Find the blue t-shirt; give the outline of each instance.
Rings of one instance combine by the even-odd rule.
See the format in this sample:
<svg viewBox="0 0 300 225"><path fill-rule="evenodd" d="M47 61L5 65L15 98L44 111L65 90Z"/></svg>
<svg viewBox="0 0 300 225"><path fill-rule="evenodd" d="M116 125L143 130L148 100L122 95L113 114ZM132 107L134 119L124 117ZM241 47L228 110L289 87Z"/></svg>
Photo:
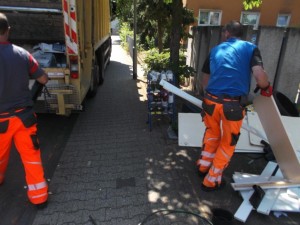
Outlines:
<svg viewBox="0 0 300 225"><path fill-rule="evenodd" d="M0 42L0 113L7 112L11 110L22 108L33 105L30 89L29 91L29 79L35 79L43 75L44 71L40 68L36 60L32 56L29 52L22 48L12 44L8 42Z"/></svg>
<svg viewBox="0 0 300 225"><path fill-rule="evenodd" d="M206 90L210 93L215 95L219 95L240 96L247 95L249 91L250 84L251 78L251 68L253 65L253 59L255 50L258 51L259 56L261 60L261 58L257 46L249 42L245 41L235 38L231 38L226 41L213 48L210 53L209 60L209 68L210 78ZM255 63L261 65L262 63L260 59L260 63Z"/></svg>

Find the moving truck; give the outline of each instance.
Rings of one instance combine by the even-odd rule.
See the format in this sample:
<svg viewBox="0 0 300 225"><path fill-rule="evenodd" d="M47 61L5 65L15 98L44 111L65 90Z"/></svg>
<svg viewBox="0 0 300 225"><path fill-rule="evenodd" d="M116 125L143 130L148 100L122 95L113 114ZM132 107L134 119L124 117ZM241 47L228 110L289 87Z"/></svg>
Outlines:
<svg viewBox="0 0 300 225"><path fill-rule="evenodd" d="M111 51L110 16L110 0L69 0L11 1L6 1L0 0L0 11L6 14L10 23L11 28L10 41L25 48L31 52L48 74L50 79L35 103L35 110L39 113L55 113L59 115L69 115L73 112L82 110L84 101L88 97L92 97L96 95L98 86L102 84L104 80L104 71L110 60ZM32 87L33 82L28 85Z"/></svg>

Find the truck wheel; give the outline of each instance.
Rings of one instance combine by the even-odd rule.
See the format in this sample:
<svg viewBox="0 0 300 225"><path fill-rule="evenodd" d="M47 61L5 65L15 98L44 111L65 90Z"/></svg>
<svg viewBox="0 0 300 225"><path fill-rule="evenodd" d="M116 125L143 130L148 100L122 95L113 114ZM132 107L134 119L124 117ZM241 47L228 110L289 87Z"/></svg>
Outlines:
<svg viewBox="0 0 300 225"><path fill-rule="evenodd" d="M90 98L94 97L97 93L99 80L98 81L99 75L98 77L99 71L99 66L95 62L92 73L90 86L89 90L87 94L87 97Z"/></svg>

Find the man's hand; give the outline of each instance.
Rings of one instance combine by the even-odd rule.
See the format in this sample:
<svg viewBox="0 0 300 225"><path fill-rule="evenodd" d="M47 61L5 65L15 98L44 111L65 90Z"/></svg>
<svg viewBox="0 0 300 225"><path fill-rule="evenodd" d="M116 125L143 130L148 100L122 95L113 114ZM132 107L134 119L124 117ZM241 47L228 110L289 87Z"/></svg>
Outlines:
<svg viewBox="0 0 300 225"><path fill-rule="evenodd" d="M269 84L267 87L263 88L262 88L257 85L254 91L254 93L257 93L259 90L260 88L261 92L260 93L262 96L271 97L273 93L273 89L271 85Z"/></svg>
<svg viewBox="0 0 300 225"><path fill-rule="evenodd" d="M271 85L266 86L268 87L262 89L261 87L261 92L260 93L262 96L271 97L273 93L273 89Z"/></svg>

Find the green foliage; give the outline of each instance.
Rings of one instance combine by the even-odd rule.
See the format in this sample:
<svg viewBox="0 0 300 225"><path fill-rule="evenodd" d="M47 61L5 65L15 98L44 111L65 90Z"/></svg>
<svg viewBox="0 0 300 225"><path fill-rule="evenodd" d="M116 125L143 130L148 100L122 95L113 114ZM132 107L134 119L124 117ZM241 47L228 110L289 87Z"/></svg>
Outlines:
<svg viewBox="0 0 300 225"><path fill-rule="evenodd" d="M186 78L188 78L195 75L196 71L193 67L186 65L182 65L182 63L179 67L179 75L181 75Z"/></svg>
<svg viewBox="0 0 300 225"><path fill-rule="evenodd" d="M169 50L165 50L162 52L160 54L157 48L154 48L148 51L144 61L145 62L147 66L147 70L149 71L151 70L160 71L169 69L169 62L170 54Z"/></svg>
<svg viewBox="0 0 300 225"><path fill-rule="evenodd" d="M161 52L165 46L165 39L166 41L165 34L169 34L170 20L170 7L166 4L165 4L163 0L140 0L137 6L138 16L138 21L137 19L138 27L138 34L140 35L141 45L146 49L151 49L154 43L157 48L158 47Z"/></svg>
<svg viewBox="0 0 300 225"><path fill-rule="evenodd" d="M129 36L133 37L133 32L131 28L130 27L129 23L127 23L125 22L120 25L119 35L121 40L121 45L126 49L128 49L127 40L126 40L128 35Z"/></svg>
<svg viewBox="0 0 300 225"><path fill-rule="evenodd" d="M245 10L250 10L254 8L257 8L262 4L262 0L243 0L243 5Z"/></svg>
<svg viewBox="0 0 300 225"><path fill-rule="evenodd" d="M184 50L182 51L180 51L179 56L179 67L178 72L179 76L184 76L182 77L188 78L195 75L196 71L193 67L186 65L186 58Z"/></svg>
<svg viewBox="0 0 300 225"><path fill-rule="evenodd" d="M148 51L144 61L147 67L145 72L148 72L152 70L158 71L169 70L172 68L170 64L170 49L164 49L164 51L160 53L159 52L157 48L154 48ZM193 67L186 65L186 58L183 51L181 51L179 56L179 69L177 77L177 81L183 78L188 78L195 75L196 71Z"/></svg>
<svg viewBox="0 0 300 225"><path fill-rule="evenodd" d="M183 9L183 20L182 22L183 26L186 26L194 23L195 21L194 13L193 10L189 9L185 7Z"/></svg>
<svg viewBox="0 0 300 225"><path fill-rule="evenodd" d="M166 4L166 2L162 0L140 0L138 6L138 13L139 11L138 20L138 35L139 33L141 43L140 44L145 50L153 48L155 46L161 51L166 48L170 48L171 30L171 26L172 18L171 14L172 12L170 4ZM181 38L186 39L188 35L188 31L187 26L194 23L195 20L193 10L188 9L185 7L180 10L182 10L182 19L180 28L180 32ZM181 9L176 10L177 11Z"/></svg>
<svg viewBox="0 0 300 225"><path fill-rule="evenodd" d="M133 23L133 0L116 0L116 15L120 23L126 22Z"/></svg>
<svg viewBox="0 0 300 225"><path fill-rule="evenodd" d="M143 48L146 49L150 49L155 48L155 38L148 35L146 36L145 37L145 42L143 43L141 43Z"/></svg>
<svg viewBox="0 0 300 225"><path fill-rule="evenodd" d="M262 4L262 0L241 0L243 1L244 9L247 10L249 9L250 10L255 7L257 8L258 7ZM174 1L172 0L165 0L163 1L167 4L170 4Z"/></svg>
<svg viewBox="0 0 300 225"><path fill-rule="evenodd" d="M190 36L188 32L188 26L189 26L195 22L196 18L194 16L193 10L187 9L185 6L183 9L182 28L183 26L182 31L182 35L181 33L182 38L186 41Z"/></svg>

